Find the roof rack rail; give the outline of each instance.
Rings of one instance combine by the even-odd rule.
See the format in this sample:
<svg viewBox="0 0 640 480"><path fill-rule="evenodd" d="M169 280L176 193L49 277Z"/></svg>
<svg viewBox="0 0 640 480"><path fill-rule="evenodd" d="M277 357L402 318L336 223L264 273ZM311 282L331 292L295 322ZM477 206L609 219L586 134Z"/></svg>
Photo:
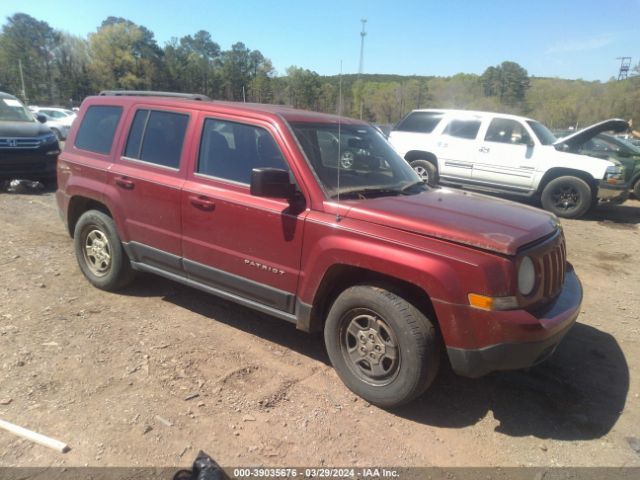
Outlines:
<svg viewBox="0 0 640 480"><path fill-rule="evenodd" d="M120 90L105 90L100 92L99 96L149 96L172 97L189 99L201 101L207 101L211 99L205 95L200 94L182 93L171 92L153 91Z"/></svg>

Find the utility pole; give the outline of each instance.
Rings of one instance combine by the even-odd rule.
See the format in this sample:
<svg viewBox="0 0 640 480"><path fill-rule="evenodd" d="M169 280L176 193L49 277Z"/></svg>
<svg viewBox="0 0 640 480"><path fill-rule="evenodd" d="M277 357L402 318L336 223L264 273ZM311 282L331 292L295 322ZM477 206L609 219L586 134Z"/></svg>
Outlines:
<svg viewBox="0 0 640 480"><path fill-rule="evenodd" d="M26 95L26 91L25 89L23 73L21 59L18 60L19 71L21 83L21 88L22 98L25 104L28 104L28 100Z"/></svg>
<svg viewBox="0 0 640 480"><path fill-rule="evenodd" d="M367 21L366 17L361 19L362 26L362 30L360 34L361 38L360 58L359 62L358 77L359 81L363 72L364 50L364 39L367 34L365 28ZM360 108L360 120L363 116L364 104L364 100L361 93Z"/></svg>
<svg viewBox="0 0 640 480"><path fill-rule="evenodd" d="M367 34L365 30L365 24L367 23L367 19L362 17L361 21L362 25L362 30L360 34L361 38L360 58L359 63L358 78L363 72L364 49L364 39Z"/></svg>

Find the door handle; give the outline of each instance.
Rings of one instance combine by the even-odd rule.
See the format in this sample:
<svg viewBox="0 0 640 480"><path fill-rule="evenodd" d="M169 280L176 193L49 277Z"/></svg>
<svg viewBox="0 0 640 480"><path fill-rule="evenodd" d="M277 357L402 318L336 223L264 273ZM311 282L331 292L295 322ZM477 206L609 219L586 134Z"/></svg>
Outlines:
<svg viewBox="0 0 640 480"><path fill-rule="evenodd" d="M214 210L216 204L203 196L190 195L189 198L191 204L197 208L208 211Z"/></svg>
<svg viewBox="0 0 640 480"><path fill-rule="evenodd" d="M491 150L487 147L483 146L484 147L480 147L478 151L482 153L489 153L490 151Z"/></svg>
<svg viewBox="0 0 640 480"><path fill-rule="evenodd" d="M125 177L117 177L115 180L116 185L117 185L125 189L126 189L130 190L134 188L135 184L133 181Z"/></svg>

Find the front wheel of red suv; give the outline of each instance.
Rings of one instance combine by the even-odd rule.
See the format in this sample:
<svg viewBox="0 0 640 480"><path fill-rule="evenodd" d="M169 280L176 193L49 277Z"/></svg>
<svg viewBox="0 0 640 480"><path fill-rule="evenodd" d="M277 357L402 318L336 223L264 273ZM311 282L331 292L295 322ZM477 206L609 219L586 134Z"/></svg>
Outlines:
<svg viewBox="0 0 640 480"><path fill-rule="evenodd" d="M131 267L129 259L124 250L112 218L102 212L95 210L90 210L81 215L75 227L74 234L74 247L77 260L81 270L90 283L103 290L112 291L122 288L133 280L134 272Z"/></svg>
<svg viewBox="0 0 640 480"><path fill-rule="evenodd" d="M424 392L434 379L439 367L440 351L436 331L432 323L415 306L389 290L375 285L359 285L348 288L339 295L331 307L324 329L325 342L330 359L338 375L349 389L372 404L385 408L395 407L409 402Z"/></svg>

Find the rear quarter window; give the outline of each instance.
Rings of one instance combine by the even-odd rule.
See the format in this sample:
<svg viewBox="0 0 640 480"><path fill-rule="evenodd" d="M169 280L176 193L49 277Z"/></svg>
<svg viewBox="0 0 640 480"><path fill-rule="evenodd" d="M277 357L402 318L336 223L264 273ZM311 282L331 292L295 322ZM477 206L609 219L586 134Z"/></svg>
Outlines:
<svg viewBox="0 0 640 480"><path fill-rule="evenodd" d="M102 154L109 154L117 127L123 111L122 107L116 106L109 106L95 105L88 108L83 118L75 140L75 147L80 149Z"/></svg>
<svg viewBox="0 0 640 480"><path fill-rule="evenodd" d="M396 126L395 130L398 131L425 133L431 133L439 123L443 116L443 114L439 112L412 112L406 117Z"/></svg>

